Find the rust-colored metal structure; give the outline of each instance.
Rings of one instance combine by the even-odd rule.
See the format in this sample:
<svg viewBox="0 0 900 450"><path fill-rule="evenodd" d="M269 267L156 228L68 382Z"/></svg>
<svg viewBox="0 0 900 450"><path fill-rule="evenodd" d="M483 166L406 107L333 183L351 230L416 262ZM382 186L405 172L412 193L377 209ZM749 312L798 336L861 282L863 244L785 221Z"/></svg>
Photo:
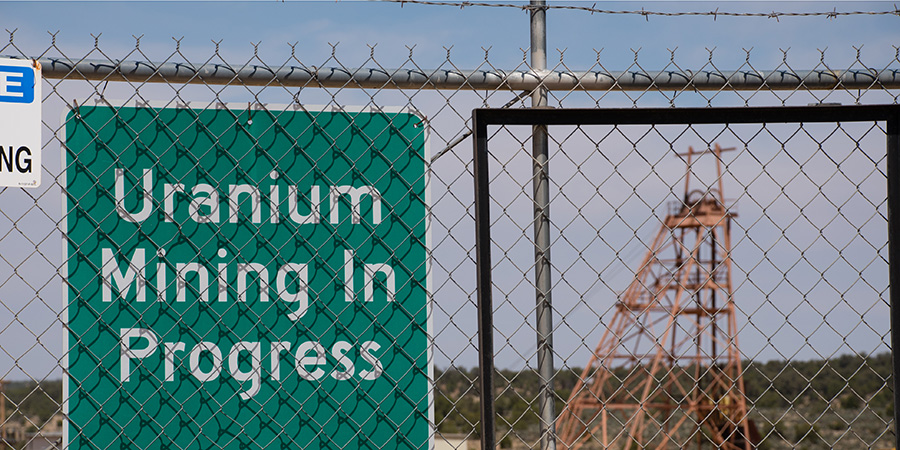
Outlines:
<svg viewBox="0 0 900 450"><path fill-rule="evenodd" d="M618 449L656 449L711 448L729 450L752 450L759 439L757 431L747 415L732 288L731 221L735 215L724 205L721 154L725 150L717 144L712 149L696 152L691 148L683 155L687 159L684 198L673 202L632 281L615 306L614 315L558 420L559 445L568 450L587 448ZM715 155L717 176L716 188L690 189L693 163L703 154Z"/></svg>

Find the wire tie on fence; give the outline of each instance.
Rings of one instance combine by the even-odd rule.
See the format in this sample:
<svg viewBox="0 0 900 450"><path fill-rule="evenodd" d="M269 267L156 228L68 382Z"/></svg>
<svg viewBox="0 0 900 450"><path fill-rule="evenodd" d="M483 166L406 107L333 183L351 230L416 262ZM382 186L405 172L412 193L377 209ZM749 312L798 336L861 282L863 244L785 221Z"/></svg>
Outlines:
<svg viewBox="0 0 900 450"><path fill-rule="evenodd" d="M114 108L114 107L105 97L101 96L100 100L104 103L110 108ZM147 107L149 107L149 105L144 106Z"/></svg>

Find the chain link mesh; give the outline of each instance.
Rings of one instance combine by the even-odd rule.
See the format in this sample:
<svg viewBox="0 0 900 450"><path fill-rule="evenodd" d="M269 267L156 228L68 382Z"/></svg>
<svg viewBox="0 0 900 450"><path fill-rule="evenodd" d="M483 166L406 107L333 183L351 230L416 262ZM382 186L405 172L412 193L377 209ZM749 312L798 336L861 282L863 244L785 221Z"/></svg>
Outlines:
<svg viewBox="0 0 900 450"><path fill-rule="evenodd" d="M890 368L884 142L884 123L841 124L560 127L550 128L551 205L556 411L562 413L603 337L613 325L627 291L640 274L662 224L686 204L695 189L708 194L722 184L721 203L733 214L729 231L735 349L742 368L747 417L754 425L758 448L890 448L894 432ZM439 448L475 448L479 433L473 203L470 118L473 107L527 107L523 93L507 86L483 91L466 84L450 89L427 81L418 87L398 87L389 80L377 88L353 83L324 87L314 80L303 86L289 86L277 80L252 84L237 75L224 84L147 81L143 78L97 80L74 69L61 78L43 79L43 186L33 189L0 188L0 369L4 398L3 437L15 447L62 442L65 393L60 380L70 351L63 343L66 326L63 277L74 255L62 252L67 230L60 198L77 207L88 200L67 190L61 154L80 108L129 104L213 112L225 105L246 104L244 110L276 115L289 108L322 111L403 109L422 115L428 127L430 194L430 332L433 391L411 402L429 402L434 409L432 437ZM498 439L503 448L539 448L539 428L534 303L530 128L500 127L491 132L493 210L495 291ZM750 90L732 88L667 90L651 82L641 89L626 88L552 90L549 102L554 107L729 106L897 103L900 91L874 82L867 88L778 88L766 85ZM776 67L758 67L749 51L740 67L721 67L712 51L702 67L684 67L675 56L651 68L638 57L628 67L608 67L599 55L590 63L560 59L548 69L559 72L742 72L819 70L840 73L858 70L900 71L897 52L877 62L860 57L837 66L823 57L815 67L793 67L788 52ZM350 64L336 53L314 64L301 62L294 51L282 61L226 57L216 49L205 58L189 58L177 46L162 63L217 64L233 68L264 67L274 73L286 67L337 68L351 74L364 70L461 71L448 55L441 67L420 67L413 53L398 67L383 67L376 56ZM667 434L671 422L654 415L637 430L625 415L608 418L606 435L591 430L581 442L589 448L626 448L640 441L655 446L667 439L681 444L706 439L695 418L685 419L694 426ZM149 61L141 45L124 54L109 54L99 45L77 55L55 43L45 49L22 48L11 38L0 54L15 57L59 57L74 61ZM624 397L641 398L627 383L629 366L608 366ZM341 402L340 393L316 392L320 397L287 393L291 402ZM514 67L497 67L487 56L478 66L465 68L499 73L531 70L525 61ZM695 376L672 363L659 375L681 380ZM734 151L699 154L688 167L685 151L714 149L717 144ZM85 446L109 448L100 437L74 432ZM232 441L202 436L191 445L230 446ZM609 346L623 356L654 348L645 343L636 347ZM690 321L672 324L684 337L699 327ZM93 349L99 358L116 354L117 348ZM316 444L289 439L281 444L305 448ZM328 435L325 446L353 446ZM390 134L402 126L390 120L381 132ZM386 171L368 178L373 186L386 177ZM249 438L248 447L275 445ZM187 218L175 219L179 229L188 229ZM358 336L346 339L355 347L364 343ZM332 313L338 317L347 307L340 303ZM311 248L310 255L321 255L326 249Z"/></svg>

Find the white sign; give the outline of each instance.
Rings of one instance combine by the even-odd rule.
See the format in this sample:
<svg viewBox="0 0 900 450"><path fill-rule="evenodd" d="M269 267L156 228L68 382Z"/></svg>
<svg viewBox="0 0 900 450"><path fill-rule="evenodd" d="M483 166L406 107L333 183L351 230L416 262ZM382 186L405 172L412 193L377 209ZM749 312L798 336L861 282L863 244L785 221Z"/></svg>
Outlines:
<svg viewBox="0 0 900 450"><path fill-rule="evenodd" d="M0 57L0 186L36 187L40 185L41 173L41 72L38 64L30 60L4 59Z"/></svg>

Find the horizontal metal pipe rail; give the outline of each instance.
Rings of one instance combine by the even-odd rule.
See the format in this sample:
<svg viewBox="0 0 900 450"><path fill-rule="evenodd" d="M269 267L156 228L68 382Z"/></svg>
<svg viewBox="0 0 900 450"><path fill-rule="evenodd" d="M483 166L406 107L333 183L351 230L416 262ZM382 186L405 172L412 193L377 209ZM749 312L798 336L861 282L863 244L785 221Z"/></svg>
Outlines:
<svg viewBox="0 0 900 450"><path fill-rule="evenodd" d="M829 90L837 88L854 89L900 89L900 69L830 71L826 70L807 70L799 71L773 70L761 72L742 70L720 72L700 71L662 71L648 72L626 71L605 72L515 71L451 70L439 69L428 71L405 69L314 67L287 66L276 68L260 65L231 66L226 64L157 63L137 61L74 60L44 57L39 59L44 77L54 79L72 78L101 81L196 83L223 85L231 84L260 86L273 84L294 87L318 87L335 88L348 87L390 89L505 89L529 91L541 85L550 90L572 90L605 91L609 90L640 91L649 89L670 90L694 89L699 90L789 90L804 89Z"/></svg>

